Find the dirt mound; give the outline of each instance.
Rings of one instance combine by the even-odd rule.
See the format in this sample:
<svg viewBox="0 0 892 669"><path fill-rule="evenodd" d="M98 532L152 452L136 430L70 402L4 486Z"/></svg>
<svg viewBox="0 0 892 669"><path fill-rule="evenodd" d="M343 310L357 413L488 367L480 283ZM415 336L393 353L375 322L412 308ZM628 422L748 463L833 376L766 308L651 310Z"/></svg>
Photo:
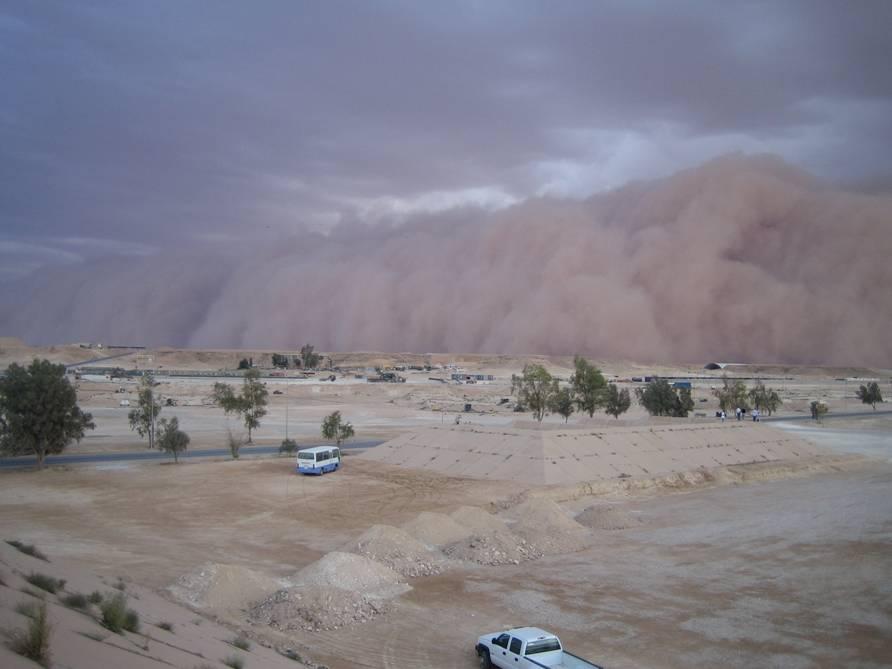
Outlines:
<svg viewBox="0 0 892 669"><path fill-rule="evenodd" d="M516 520L510 529L527 541L543 554L556 554L580 551L588 544L590 534L586 528L568 515L558 504L551 500L534 498L522 503L513 509L511 514Z"/></svg>
<svg viewBox="0 0 892 669"><path fill-rule="evenodd" d="M576 516L576 521L581 524L592 529L605 530L618 530L627 529L639 526L642 522L639 518L620 508L609 506L592 506L587 508Z"/></svg>
<svg viewBox="0 0 892 669"><path fill-rule="evenodd" d="M461 524L448 515L432 512L422 512L414 519L403 525L404 530L425 544L440 547L466 538L473 532L470 528Z"/></svg>
<svg viewBox="0 0 892 669"><path fill-rule="evenodd" d="M353 591L360 594L373 594L391 590L401 582L401 576L387 566L365 556L342 552L331 552L299 571L293 579L294 585L306 587L336 588Z"/></svg>
<svg viewBox="0 0 892 669"><path fill-rule="evenodd" d="M515 535L503 527L500 531L496 531L485 534L477 534L444 547L443 551L450 559L472 562L483 565L517 564L527 560L536 559L542 555L539 549L522 538Z"/></svg>
<svg viewBox="0 0 892 669"><path fill-rule="evenodd" d="M196 608L223 611L247 608L252 602L260 600L282 587L284 582L243 566L222 564L208 563L180 577L168 590L178 600Z"/></svg>
<svg viewBox="0 0 892 669"><path fill-rule="evenodd" d="M385 565L402 576L412 578L440 573L446 565L442 554L429 548L404 530L389 525L373 525L357 539L345 545L343 549L361 555Z"/></svg>
<svg viewBox="0 0 892 669"><path fill-rule="evenodd" d="M461 506L450 514L451 518L457 522L458 524L471 530L476 534L482 534L490 532L498 532L507 529L504 521L490 513L478 507L468 506Z"/></svg>
<svg viewBox="0 0 892 669"><path fill-rule="evenodd" d="M280 590L257 605L250 611L249 618L252 622L264 624L278 630L287 631L301 629L310 631L331 630L354 624L365 622L387 611L390 607L387 599L374 597L354 591L328 586L309 586Z"/></svg>

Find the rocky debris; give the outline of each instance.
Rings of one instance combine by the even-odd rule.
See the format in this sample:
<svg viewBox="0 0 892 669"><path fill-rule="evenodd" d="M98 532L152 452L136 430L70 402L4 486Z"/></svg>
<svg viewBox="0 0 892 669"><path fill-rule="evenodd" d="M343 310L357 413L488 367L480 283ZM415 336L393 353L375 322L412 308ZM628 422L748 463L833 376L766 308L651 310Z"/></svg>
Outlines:
<svg viewBox="0 0 892 669"><path fill-rule="evenodd" d="M575 552L583 549L589 544L591 536L588 529L572 518L555 502L547 499L533 498L512 509L511 513L516 519L510 529L527 541L543 554L558 554Z"/></svg>
<svg viewBox="0 0 892 669"><path fill-rule="evenodd" d="M401 580L400 575L385 565L361 555L336 551L327 554L298 572L293 579L294 586L279 590L252 608L248 618L254 623L265 624L282 631L301 629L312 631L337 629L344 626L365 622L387 611L389 607L388 601L411 588Z"/></svg>
<svg viewBox="0 0 892 669"><path fill-rule="evenodd" d="M362 594L375 594L392 590L402 582L400 575L387 566L365 556L350 553L336 551L327 554L318 560L299 571L293 578L293 585L307 587L330 587L352 591Z"/></svg>
<svg viewBox="0 0 892 669"><path fill-rule="evenodd" d="M419 541L404 530L389 525L373 525L356 540L346 544L343 548L385 565L402 576L408 578L438 574L446 567L446 562L442 554Z"/></svg>
<svg viewBox="0 0 892 669"><path fill-rule="evenodd" d="M470 529L473 534L481 534L504 531L506 526L503 520L479 507L467 506L462 506L450 513L450 517L463 527Z"/></svg>
<svg viewBox="0 0 892 669"><path fill-rule="evenodd" d="M470 527L464 526L448 515L434 512L422 512L412 520L403 525L404 530L425 544L440 547L467 538L473 531Z"/></svg>
<svg viewBox="0 0 892 669"><path fill-rule="evenodd" d="M483 565L489 566L509 564L516 564L541 557L542 553L534 545L504 529L486 534L477 534L444 547L444 553L452 559L472 562Z"/></svg>
<svg viewBox="0 0 892 669"><path fill-rule="evenodd" d="M284 589L280 590L252 608L249 613L249 620L256 624L264 624L281 631L291 631L300 629L308 631L334 630L350 625L366 622L386 612L390 606L387 599L329 586L304 586Z"/></svg>
<svg viewBox="0 0 892 669"><path fill-rule="evenodd" d="M589 528L601 530L622 530L640 526L642 522L640 518L618 507L594 505L587 508L576 516L576 521Z"/></svg>
<svg viewBox="0 0 892 669"><path fill-rule="evenodd" d="M254 601L260 600L279 589L286 583L280 579L276 579L246 567L234 565L207 563L180 577L168 589L175 599L199 609L209 609L219 612L244 608Z"/></svg>

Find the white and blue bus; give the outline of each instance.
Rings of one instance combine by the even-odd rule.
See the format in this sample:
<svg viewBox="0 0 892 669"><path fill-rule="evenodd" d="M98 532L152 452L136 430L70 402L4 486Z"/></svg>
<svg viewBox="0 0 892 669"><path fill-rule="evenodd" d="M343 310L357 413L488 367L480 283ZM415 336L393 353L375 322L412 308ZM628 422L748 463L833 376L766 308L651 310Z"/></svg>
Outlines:
<svg viewBox="0 0 892 669"><path fill-rule="evenodd" d="M341 455L338 447L326 446L321 446L298 450L297 457L297 472L305 474L314 474L319 475L336 470L340 467L341 461Z"/></svg>

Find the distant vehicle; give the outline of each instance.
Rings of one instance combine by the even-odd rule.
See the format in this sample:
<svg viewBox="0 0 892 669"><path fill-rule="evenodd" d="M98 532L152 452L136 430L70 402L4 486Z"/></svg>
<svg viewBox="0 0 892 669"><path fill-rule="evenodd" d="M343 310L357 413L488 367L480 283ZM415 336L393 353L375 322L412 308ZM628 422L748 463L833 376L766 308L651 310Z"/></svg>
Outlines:
<svg viewBox="0 0 892 669"><path fill-rule="evenodd" d="M512 628L500 633L485 634L479 638L475 647L481 669L488 669L495 667L502 669L514 668L529 669L602 669L600 666L587 661L564 650L558 637L541 629L533 627Z"/></svg>
<svg viewBox="0 0 892 669"><path fill-rule="evenodd" d="M130 400L128 399L123 399L119 401L119 406L122 407L129 407L130 405Z"/></svg>
<svg viewBox="0 0 892 669"><path fill-rule="evenodd" d="M320 446L299 450L297 456L297 472L304 474L312 474L319 475L339 469L341 462L341 455L338 447Z"/></svg>

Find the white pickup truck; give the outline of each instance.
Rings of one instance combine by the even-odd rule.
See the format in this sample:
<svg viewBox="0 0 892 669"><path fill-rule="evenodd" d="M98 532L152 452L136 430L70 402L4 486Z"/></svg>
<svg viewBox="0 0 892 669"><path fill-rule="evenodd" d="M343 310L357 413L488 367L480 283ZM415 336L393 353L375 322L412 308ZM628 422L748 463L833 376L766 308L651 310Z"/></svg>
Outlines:
<svg viewBox="0 0 892 669"><path fill-rule="evenodd" d="M481 669L488 669L495 667L502 669L603 669L598 665L591 663L564 650L560 641L556 636L538 628L530 627L522 627L484 635L478 638L476 649Z"/></svg>

